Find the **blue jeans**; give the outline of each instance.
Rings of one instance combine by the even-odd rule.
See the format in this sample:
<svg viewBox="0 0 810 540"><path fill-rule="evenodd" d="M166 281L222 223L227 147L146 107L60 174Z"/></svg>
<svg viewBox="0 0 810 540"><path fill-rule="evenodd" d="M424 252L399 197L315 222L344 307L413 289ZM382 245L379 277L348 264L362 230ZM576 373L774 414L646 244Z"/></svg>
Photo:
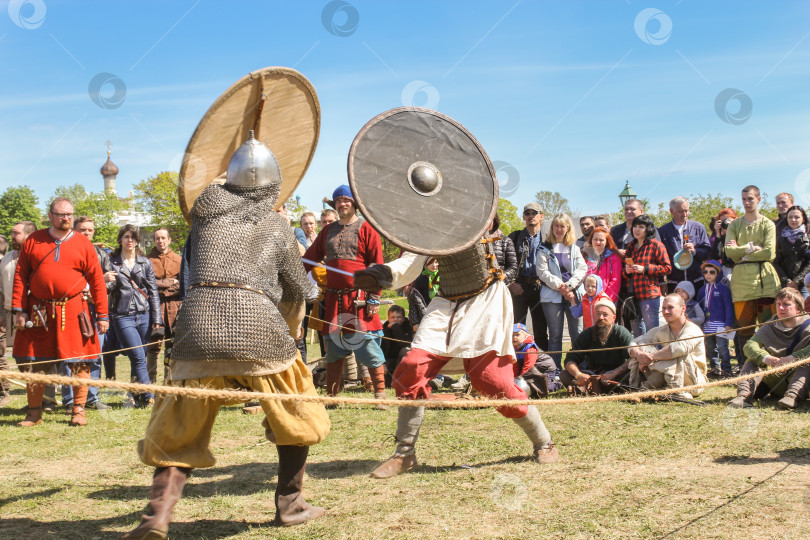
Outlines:
<svg viewBox="0 0 810 540"><path fill-rule="evenodd" d="M116 375L116 362L117 354L109 354L108 351L119 349L118 341L115 335L115 331L113 322L111 317L110 327L108 331L105 335L105 340L101 350L102 352L103 365L106 379L114 379Z"/></svg>
<svg viewBox="0 0 810 540"><path fill-rule="evenodd" d="M638 316L632 322L633 332L633 336L637 337L658 326L659 326L660 297L652 299L644 300L635 300Z"/></svg>
<svg viewBox="0 0 810 540"><path fill-rule="evenodd" d="M377 368L385 363L385 358L381 348L381 344L383 333L382 329L377 331L370 331L366 334L356 333L342 333L338 331L323 336L326 347L325 363L333 363L354 352L357 361L369 368Z"/></svg>
<svg viewBox="0 0 810 540"><path fill-rule="evenodd" d="M99 380L101 375L101 360L98 358L94 360L86 360L90 367L90 375L92 380ZM73 402L72 386L62 385L62 400L64 406L70 406ZM89 386L86 404L88 406L93 405L99 401L98 395L99 391L99 387ZM66 362L62 364L61 373L64 376L71 376L70 363ZM106 334L97 334L98 336L100 349L103 349L105 340ZM95 309L93 304L88 304L89 313L93 321L95 321Z"/></svg>
<svg viewBox="0 0 810 540"><path fill-rule="evenodd" d="M141 346L149 343L150 331L150 316L148 312L141 312L124 316L114 316L113 323L117 339L121 348L137 347L126 351L131 363L131 376L137 383L150 384L147 368L145 348ZM132 398L144 404L154 396L150 393L136 395L130 394Z"/></svg>
<svg viewBox="0 0 810 540"><path fill-rule="evenodd" d="M706 354L709 361L711 369L719 369L724 374L731 374L731 363L729 347L729 339L717 335L705 336L705 344Z"/></svg>
<svg viewBox="0 0 810 540"><path fill-rule="evenodd" d="M562 351L562 345L563 325L567 319L569 334L572 342L577 338L581 330L581 321L571 313L571 306L566 301L558 303L543 302L541 305L544 313L549 333L549 350L554 351ZM561 368L561 353L556 352L550 354L556 365L558 373Z"/></svg>

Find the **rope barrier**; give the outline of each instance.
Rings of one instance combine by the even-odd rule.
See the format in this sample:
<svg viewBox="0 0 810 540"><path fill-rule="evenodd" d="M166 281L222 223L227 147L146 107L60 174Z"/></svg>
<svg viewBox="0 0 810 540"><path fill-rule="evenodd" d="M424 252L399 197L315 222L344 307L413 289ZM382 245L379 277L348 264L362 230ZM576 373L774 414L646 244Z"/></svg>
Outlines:
<svg viewBox="0 0 810 540"><path fill-rule="evenodd" d="M711 333L703 333L701 337L696 336L692 337L681 338L665 341L623 346L599 348L598 351L605 351L620 350L650 346L663 345L682 341L686 341L729 333L725 330ZM755 328L802 316L808 313L803 312L793 316L761 322L761 323L734 328L732 331L736 331ZM346 329L358 333L368 335L375 337L380 337L375 334L340 325L310 316L309 317L313 320L329 324L338 328ZM576 350L572 349L567 351L541 351L547 354L560 354L593 352L589 349L581 350ZM382 336L382 339L386 339L392 341L410 344L410 342Z"/></svg>
<svg viewBox="0 0 810 540"><path fill-rule="evenodd" d="M90 358L94 359L107 354L115 354L126 351L150 346L157 344L161 344L166 342L173 341L174 338L169 338L149 343L105 352L98 354L94 354L82 355L68 358L49 360L26 362L16 362L16 365L12 367L27 366L50 363L63 362L70 362L86 358Z"/></svg>
<svg viewBox="0 0 810 540"><path fill-rule="evenodd" d="M698 339L702 337L695 336L664 341L641 344L623 346L599 348L598 351L605 351L620 350L650 346L665 345L677 342ZM15 367L22 366L27 366L59 362L69 362L85 358L94 358L100 356L99 355L89 354L61 359L25 362L17 362ZM343 329L350 330L354 332L392 341L410 344L408 341L382 336L340 325L309 316L313 320L330 324ZM735 328L734 331L742 330L760 327L785 320L807 315L806 311L796 315L779 319L774 319L756 324ZM115 354L126 351L172 341L175 338L168 338L162 340L101 353L101 355ZM572 349L567 351L541 351L547 354L559 354L580 353L593 352L589 349L581 350ZM702 338L728 333L725 331L710 333L703 333Z"/></svg>
<svg viewBox="0 0 810 540"><path fill-rule="evenodd" d="M203 399L216 399L245 402L255 400L315 402L338 405L385 405L405 407L450 408L459 409L468 408L534 405L562 405L614 401L634 401L718 386L729 385L755 378L789 371L799 366L810 363L810 357L781 366L728 379L683 387L635 392L631 393L569 398L512 400L490 398L452 401L424 400L377 399L266 393L236 390L219 390L173 386L149 385L116 381L86 379L26 372L14 373L7 371L0 371L0 379L18 379L37 384L48 384L82 386L92 386L100 388L114 388L129 391L133 393L147 393L186 396Z"/></svg>

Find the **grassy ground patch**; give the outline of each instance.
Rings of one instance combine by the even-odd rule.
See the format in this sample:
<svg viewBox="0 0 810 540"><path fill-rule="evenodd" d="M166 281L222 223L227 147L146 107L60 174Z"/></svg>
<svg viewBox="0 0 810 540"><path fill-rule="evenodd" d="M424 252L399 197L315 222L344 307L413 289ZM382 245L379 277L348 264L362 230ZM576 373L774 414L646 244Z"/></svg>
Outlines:
<svg viewBox="0 0 810 540"><path fill-rule="evenodd" d="M706 392L707 407L673 403L648 404L610 403L541 406L541 412L560 449L560 463L540 467L530 460L530 445L518 427L492 410L428 410L418 447L419 467L412 472L386 481L370 479L368 473L392 452L397 409L343 408L331 411L332 432L322 444L312 448L305 489L309 501L327 508L327 517L294 529L273 528L276 450L264 440L259 416L242 415L240 407L223 408L213 433L212 450L219 460L215 468L195 471L175 512L171 538L554 538L804 538L810 524L810 428L807 405L792 413L775 412L772 401L746 411L729 411L724 405L734 392L728 387ZM148 421L149 410L121 409L122 394L104 390L102 398L113 406L109 411L89 411L87 428L68 428L68 416L59 411L47 414L41 427L17 428L25 398L23 389L15 388L11 407L0 411L0 477L0 538L115 538L138 523L148 492L152 471L138 461L134 448ZM119 359L119 376L128 378L128 361ZM353 395L372 397L357 390Z"/></svg>

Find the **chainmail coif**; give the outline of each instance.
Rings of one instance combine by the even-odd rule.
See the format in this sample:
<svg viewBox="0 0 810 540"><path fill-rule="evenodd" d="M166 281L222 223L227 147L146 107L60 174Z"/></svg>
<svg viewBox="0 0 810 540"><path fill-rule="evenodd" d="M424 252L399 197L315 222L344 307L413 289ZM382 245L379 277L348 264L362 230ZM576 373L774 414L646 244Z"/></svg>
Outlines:
<svg viewBox="0 0 810 540"><path fill-rule="evenodd" d="M319 291L306 277L292 228L274 209L280 186L241 187L212 184L203 191L192 208L190 275L191 286L202 282L233 283L250 286L267 294L237 288L193 287L186 296L177 322L174 347L171 359L171 379L176 380L233 375L259 376L281 372L289 367L296 357L296 346L279 308L280 301L300 307L304 301L314 301Z"/></svg>

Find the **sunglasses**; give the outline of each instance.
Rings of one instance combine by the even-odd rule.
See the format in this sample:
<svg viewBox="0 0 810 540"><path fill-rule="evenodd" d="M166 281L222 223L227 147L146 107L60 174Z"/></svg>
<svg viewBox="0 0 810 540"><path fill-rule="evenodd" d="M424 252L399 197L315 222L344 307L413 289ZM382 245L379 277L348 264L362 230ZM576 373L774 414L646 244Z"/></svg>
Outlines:
<svg viewBox="0 0 810 540"><path fill-rule="evenodd" d="M528 211L524 211L523 214L525 216L534 215L538 215L538 213L539 212L530 210Z"/></svg>
<svg viewBox="0 0 810 540"><path fill-rule="evenodd" d="M713 269L705 269L701 272L704 274L712 275L717 274L717 271Z"/></svg>

